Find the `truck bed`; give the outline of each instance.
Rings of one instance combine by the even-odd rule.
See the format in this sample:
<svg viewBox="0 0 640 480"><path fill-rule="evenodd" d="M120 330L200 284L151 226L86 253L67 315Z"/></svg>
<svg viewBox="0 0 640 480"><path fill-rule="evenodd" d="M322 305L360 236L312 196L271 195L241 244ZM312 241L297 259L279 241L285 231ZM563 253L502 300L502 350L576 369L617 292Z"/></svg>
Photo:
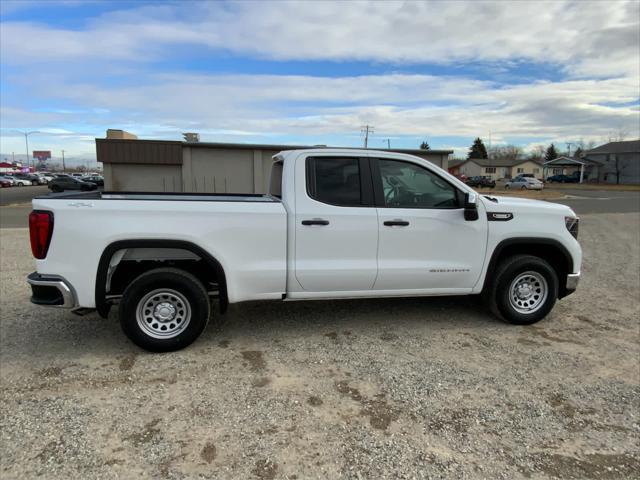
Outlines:
<svg viewBox="0 0 640 480"><path fill-rule="evenodd" d="M179 242L200 248L220 263L225 271L229 302L260 299L279 299L286 290L287 215L283 203L275 196L252 194L218 194L92 191L88 192L65 192L38 197L33 200L33 210L52 212L54 226L46 259L36 261L38 273L62 276L75 288L79 306L93 309L95 302L95 284L99 261L104 251L113 243L126 241L141 245L145 242L159 243L166 240L174 245Z"/></svg>

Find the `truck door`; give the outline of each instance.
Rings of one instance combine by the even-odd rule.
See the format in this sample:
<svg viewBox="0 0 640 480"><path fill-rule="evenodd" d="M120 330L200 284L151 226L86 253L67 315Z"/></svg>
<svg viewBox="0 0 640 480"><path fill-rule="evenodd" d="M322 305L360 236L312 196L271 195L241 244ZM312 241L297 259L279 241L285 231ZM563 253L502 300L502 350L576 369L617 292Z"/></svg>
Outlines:
<svg viewBox="0 0 640 480"><path fill-rule="evenodd" d="M296 197L295 212L295 276L301 287L309 292L348 291L363 291L372 289L377 273L378 224L377 211L374 204L369 162L366 158L317 155L296 163L295 182Z"/></svg>
<svg viewBox="0 0 640 480"><path fill-rule="evenodd" d="M371 165L376 202L378 206L379 229L378 274L374 289L379 290L427 290L437 293L442 290L471 289L479 278L484 262L487 237L487 220L483 212L476 221L465 221L463 208L464 194L444 178L424 166L404 160L385 158L371 158Z"/></svg>

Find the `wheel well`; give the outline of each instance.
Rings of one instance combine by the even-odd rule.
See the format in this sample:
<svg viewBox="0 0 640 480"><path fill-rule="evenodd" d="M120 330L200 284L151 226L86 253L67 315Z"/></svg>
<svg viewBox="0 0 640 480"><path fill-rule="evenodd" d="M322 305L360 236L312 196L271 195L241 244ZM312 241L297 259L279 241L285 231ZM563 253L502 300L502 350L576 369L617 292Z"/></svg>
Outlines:
<svg viewBox="0 0 640 480"><path fill-rule="evenodd" d="M200 281L208 292L217 291L221 313L226 311L228 303L226 276L220 262L199 246L188 242L168 240L132 240L115 242L107 247L102 253L98 267L96 278L95 298L97 311L101 316L106 317L110 309L111 303L109 296L117 296L122 294L131 281L147 271L161 267L173 267L189 272Z"/></svg>
<svg viewBox="0 0 640 480"><path fill-rule="evenodd" d="M494 251L485 278L483 289L487 287L488 282L500 261L517 254L522 254L535 256L547 261L557 274L559 282L559 289L558 298L562 298L567 295L565 279L567 275L573 271L573 263L570 255L566 249L557 241L544 239L515 239L502 241Z"/></svg>

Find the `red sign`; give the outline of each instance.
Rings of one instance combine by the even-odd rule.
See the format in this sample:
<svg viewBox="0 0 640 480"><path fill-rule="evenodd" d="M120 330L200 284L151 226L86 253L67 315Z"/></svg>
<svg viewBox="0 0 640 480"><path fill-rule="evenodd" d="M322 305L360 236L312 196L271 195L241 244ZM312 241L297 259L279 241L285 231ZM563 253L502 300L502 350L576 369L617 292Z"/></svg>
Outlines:
<svg viewBox="0 0 640 480"><path fill-rule="evenodd" d="M51 151L33 151L33 158L38 160L42 162L51 159Z"/></svg>

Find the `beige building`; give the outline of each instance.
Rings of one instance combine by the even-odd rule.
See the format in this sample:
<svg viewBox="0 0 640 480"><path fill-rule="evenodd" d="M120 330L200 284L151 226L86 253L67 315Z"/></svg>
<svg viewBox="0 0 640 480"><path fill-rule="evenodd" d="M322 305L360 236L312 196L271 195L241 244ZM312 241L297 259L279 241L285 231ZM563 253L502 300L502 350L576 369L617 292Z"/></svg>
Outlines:
<svg viewBox="0 0 640 480"><path fill-rule="evenodd" d="M454 162L448 167L449 172L455 175L464 175L468 177L477 176L485 176L495 180L506 179L510 179L522 174L533 174L537 178L542 178L543 174L543 168L542 164L532 160L522 160L492 159L470 159L463 161Z"/></svg>
<svg viewBox="0 0 640 480"><path fill-rule="evenodd" d="M318 148L313 146L212 143L128 139L112 138L96 139L97 161L103 163L106 191L135 191L231 193L264 193L268 191L269 178L273 156L283 150ZM392 151L416 155L446 169L451 150L392 149Z"/></svg>

